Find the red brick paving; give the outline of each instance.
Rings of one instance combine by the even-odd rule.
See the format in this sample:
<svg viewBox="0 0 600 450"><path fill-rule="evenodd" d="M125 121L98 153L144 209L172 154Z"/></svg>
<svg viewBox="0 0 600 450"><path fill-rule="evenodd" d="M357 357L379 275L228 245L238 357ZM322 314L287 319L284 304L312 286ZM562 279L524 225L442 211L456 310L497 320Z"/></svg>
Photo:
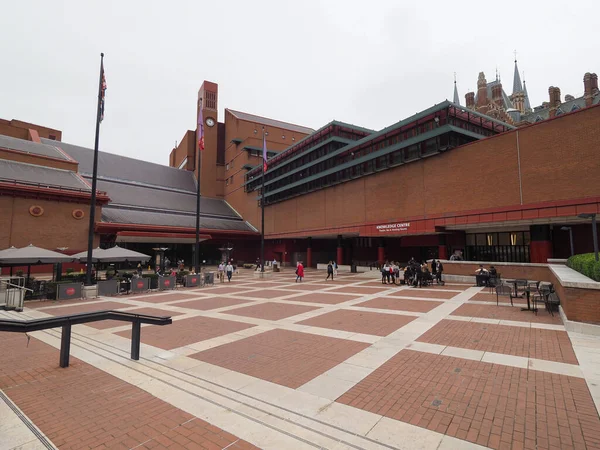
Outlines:
<svg viewBox="0 0 600 450"><path fill-rule="evenodd" d="M223 294L235 294L247 291L253 287L250 285L243 287L231 287L224 284L219 286L216 283L214 288L205 288L198 292L203 293L208 293L216 295Z"/></svg>
<svg viewBox="0 0 600 450"><path fill-rule="evenodd" d="M379 297L353 306L356 306L403 311L416 312L421 312L426 313L443 304L443 302L427 301L413 300L401 298Z"/></svg>
<svg viewBox="0 0 600 450"><path fill-rule="evenodd" d="M551 449L600 448L600 420L585 381L578 378L407 350L403 350L339 398L338 402L495 449Z"/></svg>
<svg viewBox="0 0 600 450"><path fill-rule="evenodd" d="M296 389L306 383L366 348L369 344L284 330L276 329L192 355L190 357L285 386Z"/></svg>
<svg viewBox="0 0 600 450"><path fill-rule="evenodd" d="M240 297L247 298L245 297L264 299L272 299L278 297L294 295L294 292L278 290L274 289L263 289L257 290L251 292L247 292L243 294L240 294Z"/></svg>
<svg viewBox="0 0 600 450"><path fill-rule="evenodd" d="M391 287L377 287L355 286L346 286L328 291L335 293L345 293L367 295L371 295L379 293L386 290Z"/></svg>
<svg viewBox="0 0 600 450"><path fill-rule="evenodd" d="M460 294L457 292L451 292L430 290L423 288L409 288L397 291L390 294L395 297L415 297L419 298L442 299L450 299Z"/></svg>
<svg viewBox="0 0 600 450"><path fill-rule="evenodd" d="M24 336L16 333L0 333L3 350L0 354L0 387L52 442L61 449L103 448L108 449L128 449L144 444L141 448L168 448L227 449L258 448L169 404L136 387L79 360L71 356L69 369L58 368L58 350L32 337L29 347L24 346Z"/></svg>
<svg viewBox="0 0 600 450"><path fill-rule="evenodd" d="M219 319L203 317L194 317L189 319L175 320L171 325L159 326L143 326L141 332L141 342L156 347L169 350L185 346L194 343L253 327L254 325ZM131 330L126 330L115 334L131 339Z"/></svg>
<svg viewBox="0 0 600 450"><path fill-rule="evenodd" d="M232 310L224 311L225 314L229 314L263 319L270 320L278 320L318 309L318 307L311 306L297 305L282 303L272 303L268 302L255 305L238 308Z"/></svg>
<svg viewBox="0 0 600 450"><path fill-rule="evenodd" d="M448 320L443 320L420 337L417 341L463 348L553 361L574 364L579 364L570 342L567 332L505 325L497 325Z"/></svg>
<svg viewBox="0 0 600 450"><path fill-rule="evenodd" d="M280 286L281 287L286 289L302 291L313 291L320 290L331 286L317 284L313 283L299 282L298 283L294 283L290 285L285 285L284 287Z"/></svg>
<svg viewBox="0 0 600 450"><path fill-rule="evenodd" d="M367 312L341 309L299 322L298 324L345 331L381 336L386 336L415 319L416 317L393 314L387 314L376 312Z"/></svg>
<svg viewBox="0 0 600 450"><path fill-rule="evenodd" d="M469 299L471 301L478 301L491 302L496 303L496 294L487 292L479 292ZM526 303L526 298L513 298L513 304L517 304L520 306ZM508 297L504 297L500 296L497 301L500 303L510 303L510 299Z"/></svg>
<svg viewBox="0 0 600 450"><path fill-rule="evenodd" d="M231 306L250 302L247 300L235 299L224 297L212 297L210 298L204 298L178 303L175 306L182 308L187 308L199 310L209 310Z"/></svg>
<svg viewBox="0 0 600 450"><path fill-rule="evenodd" d="M150 315L162 317L165 316L169 316L173 317L184 314L180 312L175 312L162 309L154 308L137 308L137 309L125 311L124 312L136 314ZM126 326L126 325L131 326L131 322L112 320L105 320L101 321L88 323L85 325L98 329L106 329L115 327Z"/></svg>
<svg viewBox="0 0 600 450"><path fill-rule="evenodd" d="M188 293L176 293L161 295L152 295L144 294L132 296L128 297L133 300L151 303L163 303L181 300L196 298L199 296L189 290Z"/></svg>
<svg viewBox="0 0 600 450"><path fill-rule="evenodd" d="M552 316L541 308L536 315L528 311L521 311L520 307L472 304L467 304L462 305L451 314L458 316L474 317L504 320L561 325L562 321L558 315Z"/></svg>
<svg viewBox="0 0 600 450"><path fill-rule="evenodd" d="M129 305L122 303L106 301L108 302L103 302L91 303L87 302L79 303L64 307L50 308L41 311L45 313L54 316L58 316L91 312L106 310L113 310L126 308L137 305Z"/></svg>
<svg viewBox="0 0 600 450"><path fill-rule="evenodd" d="M329 304L337 304L356 299L361 297L357 295L341 294L310 293L288 299L289 301L300 302L307 302Z"/></svg>
<svg viewBox="0 0 600 450"><path fill-rule="evenodd" d="M50 307L62 306L67 305L74 305L83 303L87 303L87 301L82 299L71 299L69 300L58 300L60 301L52 300L29 300L25 301L24 306L29 308L36 309Z"/></svg>

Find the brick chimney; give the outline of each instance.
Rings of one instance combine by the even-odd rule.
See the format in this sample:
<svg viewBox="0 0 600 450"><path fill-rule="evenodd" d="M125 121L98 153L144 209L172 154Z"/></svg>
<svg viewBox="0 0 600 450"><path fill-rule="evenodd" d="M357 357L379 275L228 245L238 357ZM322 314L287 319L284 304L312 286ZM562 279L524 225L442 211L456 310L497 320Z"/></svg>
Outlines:
<svg viewBox="0 0 600 450"><path fill-rule="evenodd" d="M466 107L469 109L474 109L475 105L475 93L473 92L469 92L465 95L466 103Z"/></svg>
<svg viewBox="0 0 600 450"><path fill-rule="evenodd" d="M560 88L551 86L549 88L549 117L554 117L556 113L556 109L560 106L561 102L561 97Z"/></svg>
<svg viewBox="0 0 600 450"><path fill-rule="evenodd" d="M492 101L499 106L502 106L503 99L502 98L502 85L503 84L499 83L492 86Z"/></svg>
<svg viewBox="0 0 600 450"><path fill-rule="evenodd" d="M584 75L584 98L587 106L591 106L593 99L593 95L598 92L598 84L597 75L594 73L589 73L589 72Z"/></svg>
<svg viewBox="0 0 600 450"><path fill-rule="evenodd" d="M487 89L487 82L485 78L484 72L480 72L479 75L477 85L478 89L477 94L477 106L480 107L486 106L488 104Z"/></svg>

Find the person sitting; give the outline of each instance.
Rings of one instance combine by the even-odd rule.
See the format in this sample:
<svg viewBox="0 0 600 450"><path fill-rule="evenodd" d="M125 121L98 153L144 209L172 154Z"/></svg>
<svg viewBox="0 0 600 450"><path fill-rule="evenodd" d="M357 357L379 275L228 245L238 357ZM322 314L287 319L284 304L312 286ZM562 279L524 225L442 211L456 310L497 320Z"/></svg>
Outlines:
<svg viewBox="0 0 600 450"><path fill-rule="evenodd" d="M476 280L477 286L487 286L488 284L489 278L489 274L488 270L483 267L483 265L480 265L478 269L475 272L476 276Z"/></svg>
<svg viewBox="0 0 600 450"><path fill-rule="evenodd" d="M479 265L479 268L475 271L476 275L480 275L489 274L488 270L483 267L483 265Z"/></svg>
<svg viewBox="0 0 600 450"><path fill-rule="evenodd" d="M494 266L490 266L490 268L489 273L490 277L496 277L497 275L497 271L495 267Z"/></svg>

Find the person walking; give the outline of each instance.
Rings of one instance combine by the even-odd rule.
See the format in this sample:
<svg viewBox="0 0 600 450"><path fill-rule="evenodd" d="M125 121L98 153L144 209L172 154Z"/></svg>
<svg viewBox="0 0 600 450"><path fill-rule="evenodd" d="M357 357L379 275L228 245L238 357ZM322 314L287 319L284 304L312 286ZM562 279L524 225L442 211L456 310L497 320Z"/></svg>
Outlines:
<svg viewBox="0 0 600 450"><path fill-rule="evenodd" d="M233 267L231 263L228 263L226 267L225 266L226 275L227 273L228 282L231 282L231 280L233 273L234 268Z"/></svg>
<svg viewBox="0 0 600 450"><path fill-rule="evenodd" d="M331 276L332 282L334 279L334 273L333 264L330 260L327 266L327 275L326 282Z"/></svg>
<svg viewBox="0 0 600 450"><path fill-rule="evenodd" d="M437 272L437 263L435 259L432 259L431 266L431 272L433 276L435 276Z"/></svg>
<svg viewBox="0 0 600 450"><path fill-rule="evenodd" d="M224 278L225 264L222 262L221 262L218 267L218 277L221 283L225 282L224 281Z"/></svg>
<svg viewBox="0 0 600 450"><path fill-rule="evenodd" d="M441 261L438 261L436 274L436 278L437 284L444 285L445 283L442 279L443 269L443 265Z"/></svg>
<svg viewBox="0 0 600 450"><path fill-rule="evenodd" d="M296 280L296 282L300 281L301 283L304 276L304 269L303 265L301 261L300 260L297 264L296 275L297 275Z"/></svg>
<svg viewBox="0 0 600 450"><path fill-rule="evenodd" d="M338 274L338 266L336 261L334 261L333 264L334 275L337 276Z"/></svg>
<svg viewBox="0 0 600 450"><path fill-rule="evenodd" d="M137 268L137 272L140 277L142 276L143 271L141 263L138 263Z"/></svg>

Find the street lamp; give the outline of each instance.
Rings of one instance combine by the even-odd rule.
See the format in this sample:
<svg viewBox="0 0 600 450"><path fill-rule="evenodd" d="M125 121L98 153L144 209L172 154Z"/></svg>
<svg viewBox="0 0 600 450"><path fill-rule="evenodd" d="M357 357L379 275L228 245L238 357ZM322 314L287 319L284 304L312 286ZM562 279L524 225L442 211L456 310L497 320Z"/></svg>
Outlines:
<svg viewBox="0 0 600 450"><path fill-rule="evenodd" d="M572 227L568 226L564 226L560 228L563 231L569 231L570 242L571 256L575 255L574 254L574 247L573 238Z"/></svg>
<svg viewBox="0 0 600 450"><path fill-rule="evenodd" d="M595 260L599 262L598 247L597 227L596 222L596 213L583 213L578 215L579 218L586 219L591 219L592 221L593 245L594 243Z"/></svg>

